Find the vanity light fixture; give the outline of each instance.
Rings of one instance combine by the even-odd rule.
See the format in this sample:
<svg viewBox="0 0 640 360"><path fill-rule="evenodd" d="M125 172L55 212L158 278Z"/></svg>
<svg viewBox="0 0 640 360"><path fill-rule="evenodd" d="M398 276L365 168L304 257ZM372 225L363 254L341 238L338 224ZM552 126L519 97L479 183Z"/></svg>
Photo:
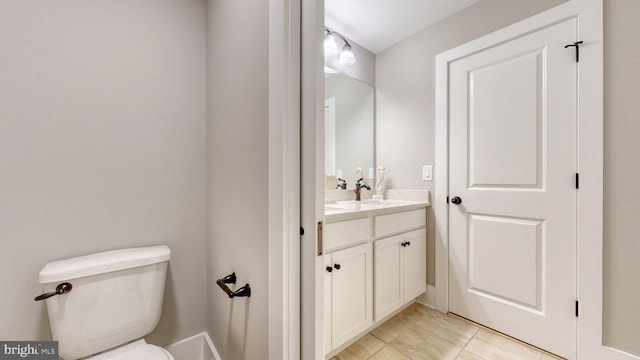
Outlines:
<svg viewBox="0 0 640 360"><path fill-rule="evenodd" d="M354 65L356 61L354 54L353 55L351 44L340 34L327 28L325 28L326 31L324 41L325 58L325 62L329 62L335 58L338 54L336 41L334 36L337 36L344 41L344 45L338 57L338 63L344 68L350 67Z"/></svg>

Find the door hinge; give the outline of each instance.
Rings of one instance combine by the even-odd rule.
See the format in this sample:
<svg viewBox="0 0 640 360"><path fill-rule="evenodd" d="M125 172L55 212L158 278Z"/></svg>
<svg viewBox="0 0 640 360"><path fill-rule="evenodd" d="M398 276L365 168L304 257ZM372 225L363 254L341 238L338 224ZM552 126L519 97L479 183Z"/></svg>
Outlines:
<svg viewBox="0 0 640 360"><path fill-rule="evenodd" d="M576 300L575 303L575 316L578 317L579 317L579 301Z"/></svg>
<svg viewBox="0 0 640 360"><path fill-rule="evenodd" d="M318 256L323 255L323 223L324 222L320 221L317 224L317 254Z"/></svg>
<svg viewBox="0 0 640 360"><path fill-rule="evenodd" d="M575 188L578 189L579 189L579 173L576 173L575 176Z"/></svg>

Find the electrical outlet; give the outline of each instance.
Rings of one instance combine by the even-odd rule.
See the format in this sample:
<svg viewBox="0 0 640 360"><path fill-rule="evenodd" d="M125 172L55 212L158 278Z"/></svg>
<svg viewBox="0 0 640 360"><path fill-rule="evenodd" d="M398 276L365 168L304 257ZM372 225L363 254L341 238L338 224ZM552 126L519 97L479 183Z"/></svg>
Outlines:
<svg viewBox="0 0 640 360"><path fill-rule="evenodd" d="M423 181L432 181L432 166L430 165L426 165L422 167L422 177Z"/></svg>

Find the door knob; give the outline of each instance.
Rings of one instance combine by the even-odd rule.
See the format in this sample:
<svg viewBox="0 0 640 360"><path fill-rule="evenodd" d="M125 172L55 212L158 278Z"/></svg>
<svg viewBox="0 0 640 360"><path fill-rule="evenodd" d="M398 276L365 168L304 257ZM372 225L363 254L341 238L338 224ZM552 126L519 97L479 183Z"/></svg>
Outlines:
<svg viewBox="0 0 640 360"><path fill-rule="evenodd" d="M451 201L453 204L458 205L462 203L462 199L460 197L456 196L452 198Z"/></svg>

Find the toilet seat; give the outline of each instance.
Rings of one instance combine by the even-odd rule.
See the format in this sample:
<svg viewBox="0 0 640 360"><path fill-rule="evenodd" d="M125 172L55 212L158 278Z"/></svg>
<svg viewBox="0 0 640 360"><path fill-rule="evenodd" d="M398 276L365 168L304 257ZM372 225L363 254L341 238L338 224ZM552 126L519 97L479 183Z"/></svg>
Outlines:
<svg viewBox="0 0 640 360"><path fill-rule="evenodd" d="M168 351L161 347L146 343L143 338L139 340L118 348L100 354L86 359L84 360L174 360L173 356Z"/></svg>

